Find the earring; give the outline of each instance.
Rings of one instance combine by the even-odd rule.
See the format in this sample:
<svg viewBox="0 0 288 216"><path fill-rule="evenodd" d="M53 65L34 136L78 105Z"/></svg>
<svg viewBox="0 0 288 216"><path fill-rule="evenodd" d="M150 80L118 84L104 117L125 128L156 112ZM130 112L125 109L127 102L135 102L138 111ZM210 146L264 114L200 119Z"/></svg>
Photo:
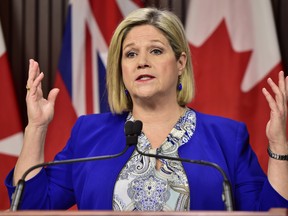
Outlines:
<svg viewBox="0 0 288 216"><path fill-rule="evenodd" d="M181 77L180 75L178 79L178 83L177 90L179 91L183 90L182 89Z"/></svg>
<svg viewBox="0 0 288 216"><path fill-rule="evenodd" d="M127 89L126 90L126 87L124 91L126 96L129 96L129 93Z"/></svg>
<svg viewBox="0 0 288 216"><path fill-rule="evenodd" d="M177 89L179 91L183 90L182 89L182 85L183 84L179 83Z"/></svg>

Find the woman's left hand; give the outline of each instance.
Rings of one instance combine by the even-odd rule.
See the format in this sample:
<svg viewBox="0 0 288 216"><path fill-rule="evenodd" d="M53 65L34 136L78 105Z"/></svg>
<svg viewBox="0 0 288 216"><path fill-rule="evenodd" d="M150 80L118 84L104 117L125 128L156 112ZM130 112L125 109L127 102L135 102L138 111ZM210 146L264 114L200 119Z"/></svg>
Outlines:
<svg viewBox="0 0 288 216"><path fill-rule="evenodd" d="M288 78L284 76L284 72L280 71L278 77L278 86L270 77L267 81L272 90L276 97L273 97L264 87L262 91L269 105L270 109L270 119L267 124L266 129L266 134L269 141L269 147L272 152L279 155L288 155L288 147L286 126L287 122L287 108L288 86ZM268 164L268 168L267 173L268 179L273 188L283 197L288 200L288 161L273 158L269 158Z"/></svg>
<svg viewBox="0 0 288 216"><path fill-rule="evenodd" d="M283 155L288 153L287 133L286 129L287 117L287 110L288 88L288 77L284 78L284 71L280 71L278 77L278 86L270 77L267 81L272 90L276 97L273 97L264 87L262 91L267 101L271 110L270 113L270 119L267 124L266 129L266 134L269 141L269 146L272 152Z"/></svg>

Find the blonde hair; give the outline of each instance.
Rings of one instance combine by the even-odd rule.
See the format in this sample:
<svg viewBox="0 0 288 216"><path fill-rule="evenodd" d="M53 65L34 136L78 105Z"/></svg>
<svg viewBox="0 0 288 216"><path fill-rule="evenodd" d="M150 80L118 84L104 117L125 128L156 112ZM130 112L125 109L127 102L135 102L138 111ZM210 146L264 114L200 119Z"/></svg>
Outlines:
<svg viewBox="0 0 288 216"><path fill-rule="evenodd" d="M133 107L131 98L125 94L125 88L122 77L121 61L122 55L122 48L123 42L127 34L133 27L146 24L151 25L163 32L164 35L169 42L174 52L176 59L178 60L182 52L186 53L187 59L186 65L181 76L182 90L177 92L177 101L180 106L184 106L192 100L194 95L194 81L191 57L189 46L187 41L182 23L176 15L171 12L164 10L160 10L153 8L142 8L134 11L127 16L118 26L115 31L111 41L108 53L107 66L107 75L106 80L108 95L108 100L111 112L116 113L121 113L124 111L131 111Z"/></svg>

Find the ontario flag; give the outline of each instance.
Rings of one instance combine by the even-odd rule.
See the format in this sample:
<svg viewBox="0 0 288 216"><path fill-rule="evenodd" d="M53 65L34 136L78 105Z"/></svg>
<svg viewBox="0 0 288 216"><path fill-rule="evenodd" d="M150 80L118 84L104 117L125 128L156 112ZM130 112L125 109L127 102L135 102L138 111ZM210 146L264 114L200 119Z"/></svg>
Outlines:
<svg viewBox="0 0 288 216"><path fill-rule="evenodd" d="M105 83L106 67L108 47L111 38L115 29L120 22L127 14L141 6L141 2L131 1L109 0L105 1L93 0L70 0L68 8L64 37L60 57L58 70L56 74L55 82L54 86L61 89L55 104L55 109L54 118L49 126L46 139L45 152L45 160L52 160L57 152L63 148L69 138L72 127L78 116L87 114L104 112L109 111Z"/></svg>
<svg viewBox="0 0 288 216"><path fill-rule="evenodd" d="M189 106L203 112L218 115L235 119L246 123L250 134L250 142L259 159L262 168L266 171L268 158L267 153L267 148L268 142L265 129L269 118L270 110L261 90L263 87L267 87L266 81L269 76L277 82L278 78L277 74L281 69L281 61L276 32L270 0L244 0L240 1L222 0L194 0L190 2L186 20L186 30L188 39L191 46L192 58L194 68L196 87L196 95L195 99Z"/></svg>
<svg viewBox="0 0 288 216"><path fill-rule="evenodd" d="M0 22L0 96L1 100L0 111L0 173L0 209L8 209L10 206L6 188L4 185L4 180L8 173L15 165L16 161L21 149L23 138L22 125L15 92L13 84L12 76L8 61L8 57L6 51L1 25Z"/></svg>

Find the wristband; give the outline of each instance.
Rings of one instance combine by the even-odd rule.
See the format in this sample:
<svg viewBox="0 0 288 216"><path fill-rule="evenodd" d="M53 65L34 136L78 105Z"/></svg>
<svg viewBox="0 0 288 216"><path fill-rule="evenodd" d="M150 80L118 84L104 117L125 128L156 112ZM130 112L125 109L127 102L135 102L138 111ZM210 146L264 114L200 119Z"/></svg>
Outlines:
<svg viewBox="0 0 288 216"><path fill-rule="evenodd" d="M269 147L268 145L267 151L269 156L270 157L277 160L284 160L288 161L288 155L280 155L272 152L270 148Z"/></svg>

